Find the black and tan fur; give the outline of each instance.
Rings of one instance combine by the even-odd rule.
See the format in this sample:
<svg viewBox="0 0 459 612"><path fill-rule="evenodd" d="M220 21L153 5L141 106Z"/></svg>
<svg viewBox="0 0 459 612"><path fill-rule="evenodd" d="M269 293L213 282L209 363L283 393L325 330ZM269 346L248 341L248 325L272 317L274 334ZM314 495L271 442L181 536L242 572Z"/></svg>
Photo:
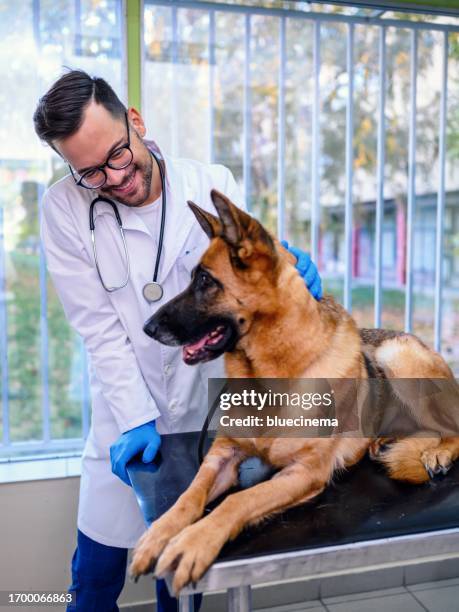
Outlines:
<svg viewBox="0 0 459 612"><path fill-rule="evenodd" d="M172 345L200 346L197 350L184 348L184 358L190 363L213 358L224 352L227 377L361 379L370 376L397 378L431 377L453 379L453 374L443 359L413 335L380 330L358 329L352 317L329 296L317 301L310 295L294 266L295 259L255 220L237 208L223 195L214 191L211 195L219 217L214 216L191 203L192 210L211 240L188 289L160 309L146 324L145 331L160 341ZM158 577L175 569L173 584L176 593L189 582L198 580L217 556L225 542L236 537L244 527L315 497L324 489L336 470L357 463L371 446L371 455L383 462L392 478L421 483L439 471L446 471L459 454L459 438L442 439L430 426L429 414L413 414L419 434L402 439L380 440L358 437L300 438L217 438L192 483L170 510L153 523L137 545L130 570L134 577L153 569ZM249 489L229 495L209 514L202 518L205 506L237 482L238 466L246 457L257 455L277 470L272 478ZM199 345L200 338L209 338L203 346ZM403 397L398 408L404 410Z"/></svg>

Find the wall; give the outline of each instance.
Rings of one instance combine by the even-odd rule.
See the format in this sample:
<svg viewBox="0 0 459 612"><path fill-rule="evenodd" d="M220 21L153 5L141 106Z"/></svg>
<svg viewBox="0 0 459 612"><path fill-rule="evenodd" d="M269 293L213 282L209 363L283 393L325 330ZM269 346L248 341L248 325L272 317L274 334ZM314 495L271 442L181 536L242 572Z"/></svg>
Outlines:
<svg viewBox="0 0 459 612"><path fill-rule="evenodd" d="M76 520L78 503L79 477L0 484L0 590L11 590L15 591L30 590L66 591L70 582L70 564L76 541ZM137 585L127 581L120 599L120 604L151 600L155 591L151 578L141 579ZM39 607L40 611L56 612L58 607ZM10 610L18 610L16 606Z"/></svg>

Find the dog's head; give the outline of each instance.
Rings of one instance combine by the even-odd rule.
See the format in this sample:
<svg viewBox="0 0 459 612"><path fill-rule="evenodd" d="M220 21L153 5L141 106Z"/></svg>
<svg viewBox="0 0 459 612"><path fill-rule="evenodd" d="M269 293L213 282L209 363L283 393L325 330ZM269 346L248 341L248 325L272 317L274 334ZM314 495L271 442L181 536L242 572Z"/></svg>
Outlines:
<svg viewBox="0 0 459 612"><path fill-rule="evenodd" d="M191 282L187 289L159 309L145 324L144 330L148 335L164 344L172 346L183 345L183 359L189 365L214 359L223 353L234 349L242 337L248 334L256 317L267 315L278 307L276 287L279 270L279 254L274 240L258 221L239 209L222 194L213 189L211 196L219 217L202 209L192 202L187 202L201 226L212 241L193 272ZM292 257L284 251L284 258Z"/></svg>

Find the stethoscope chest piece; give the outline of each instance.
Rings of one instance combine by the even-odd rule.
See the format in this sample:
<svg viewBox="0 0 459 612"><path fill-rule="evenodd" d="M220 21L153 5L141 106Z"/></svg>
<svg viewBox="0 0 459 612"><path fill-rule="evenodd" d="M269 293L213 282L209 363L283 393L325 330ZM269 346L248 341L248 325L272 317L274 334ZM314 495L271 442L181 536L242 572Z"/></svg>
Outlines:
<svg viewBox="0 0 459 612"><path fill-rule="evenodd" d="M163 290L160 284L156 282L148 282L143 288L143 295L146 300L150 303L158 301L162 298L163 294Z"/></svg>

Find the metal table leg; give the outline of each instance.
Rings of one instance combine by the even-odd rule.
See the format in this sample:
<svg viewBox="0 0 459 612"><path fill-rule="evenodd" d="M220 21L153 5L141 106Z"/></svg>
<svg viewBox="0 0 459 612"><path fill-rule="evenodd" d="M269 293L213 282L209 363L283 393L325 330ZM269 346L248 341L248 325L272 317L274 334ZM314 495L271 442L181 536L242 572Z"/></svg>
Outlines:
<svg viewBox="0 0 459 612"><path fill-rule="evenodd" d="M179 612L194 612L194 596L192 595L182 595L184 596L179 596Z"/></svg>
<svg viewBox="0 0 459 612"><path fill-rule="evenodd" d="M252 608L251 601L251 589L250 585L237 587L229 588L227 592L228 604L228 612L251 612Z"/></svg>

